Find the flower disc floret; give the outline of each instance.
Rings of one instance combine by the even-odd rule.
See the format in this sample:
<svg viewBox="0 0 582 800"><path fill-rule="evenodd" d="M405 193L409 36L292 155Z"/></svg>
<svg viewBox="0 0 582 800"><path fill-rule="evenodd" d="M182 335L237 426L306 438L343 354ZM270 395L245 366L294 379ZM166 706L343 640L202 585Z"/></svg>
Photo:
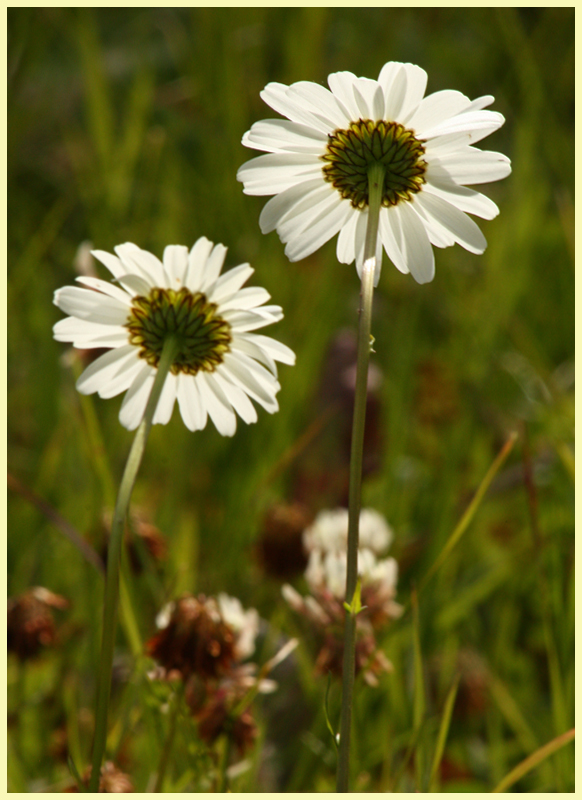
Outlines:
<svg viewBox="0 0 582 800"><path fill-rule="evenodd" d="M224 358L224 354L229 351L232 338L230 324L217 313L218 305L209 302L205 294L199 292L193 293L184 287L179 290L153 288L147 297L139 296L133 299L131 312L126 326L129 332L129 342L139 348L139 356L152 366L157 367L167 335L174 335L179 340L179 350L170 368L174 376L181 372L194 376L201 370L212 373Z"/></svg>
<svg viewBox="0 0 582 800"><path fill-rule="evenodd" d="M382 203L384 207L395 206L398 202L411 200L412 195L419 191L424 183L427 164L423 157L425 152L423 143L415 137L414 132L395 122L360 120L351 123L348 129L335 131L329 138L325 153L321 157L326 163L323 168L324 178L336 188L342 197L349 200L354 208L362 210L368 206L369 174L370 166L380 163L384 168L384 181L382 193Z"/></svg>

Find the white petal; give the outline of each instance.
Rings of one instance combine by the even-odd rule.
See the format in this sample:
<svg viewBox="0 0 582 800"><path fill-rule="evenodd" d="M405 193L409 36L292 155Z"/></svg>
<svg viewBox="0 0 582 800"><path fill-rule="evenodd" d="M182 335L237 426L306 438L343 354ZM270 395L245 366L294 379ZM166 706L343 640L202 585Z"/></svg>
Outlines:
<svg viewBox="0 0 582 800"><path fill-rule="evenodd" d="M188 267L188 248L180 245L170 245L165 248L163 258L163 265L170 283L172 286L184 284L184 279L186 271Z"/></svg>
<svg viewBox="0 0 582 800"><path fill-rule="evenodd" d="M386 98L387 114L387 119L398 120L402 118L407 118L414 112L424 96L427 80L427 74L421 67L408 63L404 63L400 72L396 74L393 85L394 98L390 97Z"/></svg>
<svg viewBox="0 0 582 800"><path fill-rule="evenodd" d="M438 160L438 166L442 167L456 183L465 184L481 184L499 180L504 178L511 173L511 162L505 155L491 151L482 151L468 146L458 150L444 154Z"/></svg>
<svg viewBox="0 0 582 800"><path fill-rule="evenodd" d="M166 424L170 421L175 403L177 391L177 377L170 372L167 376L152 420L153 424Z"/></svg>
<svg viewBox="0 0 582 800"><path fill-rule="evenodd" d="M456 243L456 239L449 231L424 209L423 205L419 200L415 200L415 210L420 217L426 229L431 244L440 248L444 248L452 246ZM424 197L429 195L425 192Z"/></svg>
<svg viewBox="0 0 582 800"><path fill-rule="evenodd" d="M350 119L345 110L337 101L336 97L326 88L316 83L305 81L300 81L291 85L289 94L294 97L300 98L305 102L309 102L309 108L321 118L323 118L330 125L330 132L337 128L345 128L349 123Z"/></svg>
<svg viewBox="0 0 582 800"><path fill-rule="evenodd" d="M142 359L136 357L133 362L125 365L118 372L107 384L102 386L98 391L98 395L103 399L109 399L118 395L127 390L132 384L134 380L143 367L144 363Z"/></svg>
<svg viewBox="0 0 582 800"><path fill-rule="evenodd" d="M231 325L234 333L240 333L255 330L272 324L278 321L283 317L282 312L277 316L265 311L266 307L262 307L247 311L238 309L227 310L222 315L225 320Z"/></svg>
<svg viewBox="0 0 582 800"><path fill-rule="evenodd" d="M282 343L270 337L258 334L254 334L246 335L244 334L237 338L252 341L275 360L288 365L294 365L296 360L295 353L288 347Z"/></svg>
<svg viewBox="0 0 582 800"><path fill-rule="evenodd" d="M119 417L121 424L129 430L133 430L137 428L142 420L155 378L155 370L146 363L140 371L125 396L120 410Z"/></svg>
<svg viewBox="0 0 582 800"><path fill-rule="evenodd" d="M214 303L220 303L229 299L240 290L243 285L254 272L253 268L247 263L245 263L231 269L220 277L216 282L212 292L208 295L208 299Z"/></svg>
<svg viewBox="0 0 582 800"><path fill-rule="evenodd" d="M351 264L355 259L355 247L356 227L359 213L358 209L352 209L346 221L342 227L339 233L337 245L337 258L340 263Z"/></svg>
<svg viewBox="0 0 582 800"><path fill-rule="evenodd" d="M358 80L353 73L346 71L331 73L328 77L328 84L332 92L341 103L349 116L350 120L357 120L360 116L358 105L354 96L353 88L354 82Z"/></svg>
<svg viewBox="0 0 582 800"><path fill-rule="evenodd" d="M320 178L313 180L309 180L286 189L267 202L262 211L259 218L259 223L262 233L268 233L279 226L281 222L289 218L298 216L303 212L308 211L316 207L318 203L325 200L335 193L332 187Z"/></svg>
<svg viewBox="0 0 582 800"><path fill-rule="evenodd" d="M303 227L298 231L293 230L289 237L285 252L290 261L297 261L309 256L336 234L350 215L351 205L337 193L337 197L331 197L307 227ZM280 232L281 225L277 227L282 240L286 242L287 236Z"/></svg>
<svg viewBox="0 0 582 800"><path fill-rule="evenodd" d="M109 351L98 358L89 365L78 379L76 385L77 390L83 394L91 394L106 388L118 373L130 367L138 358L136 347L130 345L125 346Z"/></svg>
<svg viewBox="0 0 582 800"><path fill-rule="evenodd" d="M256 410L243 390L229 381L221 375L219 368L210 376L218 387L222 390L228 401L244 422L248 424L256 423L258 417Z"/></svg>
<svg viewBox="0 0 582 800"><path fill-rule="evenodd" d="M220 313L223 314L228 311L237 309L244 310L251 310L265 303L270 299L270 295L267 290L262 287L256 287L252 286L241 289L228 300L220 304Z"/></svg>
<svg viewBox="0 0 582 800"><path fill-rule="evenodd" d="M277 368L275 362L269 353L265 352L254 340L257 334L251 334L246 339L244 334L237 334L233 339L231 351L235 354L239 352L243 352L263 364L276 376L277 374Z"/></svg>
<svg viewBox="0 0 582 800"><path fill-rule="evenodd" d="M322 163L317 156L305 154L275 153L270 153L255 158L240 166L236 178L244 184L244 193L251 195L269 195L281 192L299 183L311 180L316 176L322 177Z"/></svg>
<svg viewBox="0 0 582 800"><path fill-rule="evenodd" d="M473 214L484 219L492 219L499 214L499 210L496 204L486 196L472 189L458 185L448 179L443 179L440 175L437 181L431 175L431 179L423 186L423 191L444 199L451 203L464 212Z"/></svg>
<svg viewBox="0 0 582 800"><path fill-rule="evenodd" d="M426 158L430 162L433 157L441 157L446 153L458 151L460 148L468 146L470 142L470 133L457 133L449 134L432 138L425 143Z"/></svg>
<svg viewBox="0 0 582 800"><path fill-rule="evenodd" d="M399 218L392 208L381 209L379 224L379 231L382 242L388 256L396 268L406 275L409 271L405 258L402 251L403 245Z"/></svg>
<svg viewBox="0 0 582 800"><path fill-rule="evenodd" d="M187 375L179 372L177 384L177 397L182 418L188 429L192 431L201 430L205 427L207 420L207 413L200 396L195 377L191 375Z"/></svg>
<svg viewBox="0 0 582 800"><path fill-rule="evenodd" d="M207 260L202 279L200 290L206 292L213 286L221 272L227 252L227 248L221 244L216 244L213 249Z"/></svg>
<svg viewBox="0 0 582 800"><path fill-rule="evenodd" d="M476 111L464 112L457 115L435 126L421 132L422 138L430 138L447 134L465 132L470 134L470 142L476 142L493 132L503 125L505 120L503 116L497 112L477 110Z"/></svg>
<svg viewBox="0 0 582 800"><path fill-rule="evenodd" d="M190 291L195 292L200 291L207 260L213 248L213 243L205 237L200 237L193 246L188 257L188 268L184 280L185 285Z"/></svg>
<svg viewBox="0 0 582 800"><path fill-rule="evenodd" d="M243 136L242 144L249 147L273 153L280 153L284 152L321 154L325 148L327 139L326 135L308 126L282 119L272 119L254 123L249 131Z"/></svg>
<svg viewBox="0 0 582 800"><path fill-rule="evenodd" d="M126 274L127 270L120 260L120 259L113 255L104 251L98 250L92 250L91 254L102 263L103 263L115 278L118 278L123 275Z"/></svg>
<svg viewBox="0 0 582 800"><path fill-rule="evenodd" d="M147 296L152 288L150 283L147 282L144 278L134 274L125 274L125 275L117 279L119 283L128 293L133 298L140 296Z"/></svg>
<svg viewBox="0 0 582 800"><path fill-rule="evenodd" d="M232 382L244 390L250 397L258 402L270 413L277 411L278 407L275 397L280 388L279 384L271 374L252 359L241 353L234 354L227 353L220 368Z"/></svg>
<svg viewBox="0 0 582 800"><path fill-rule="evenodd" d="M375 121L383 118L384 104L384 96L382 90L377 81L364 78L358 78L353 85L354 98L360 112L358 116L364 119L371 119Z"/></svg>
<svg viewBox="0 0 582 800"><path fill-rule="evenodd" d="M364 260L364 248L366 233L368 214L367 208L365 212L360 212L361 220L358 224L360 231L358 235L359 248L356 258L356 268L358 276L361 280ZM378 284L381 272L383 249L382 239L378 231L376 242L374 281L375 288ZM360 232L363 228L364 233Z"/></svg>
<svg viewBox="0 0 582 800"><path fill-rule="evenodd" d="M394 208L399 214L403 237L407 264L411 274L418 283L424 283L432 281L435 269L434 260L434 253L426 231L422 222L410 203L400 203Z"/></svg>
<svg viewBox="0 0 582 800"><path fill-rule="evenodd" d="M144 250L131 243L125 243L114 248L116 253L119 257L129 273L136 273L146 279L151 286L163 287L165 284L165 275L162 263L152 254Z"/></svg>
<svg viewBox="0 0 582 800"><path fill-rule="evenodd" d="M103 324L122 325L128 320L128 306L116 298L113 298L98 292L73 286L68 286L57 290L54 295L54 304L67 314L82 319Z"/></svg>
<svg viewBox="0 0 582 800"><path fill-rule="evenodd" d="M423 131L435 126L466 109L470 106L470 100L460 92L453 90L442 90L429 95L422 100L417 108L407 119L403 119L403 124L415 130L421 137Z"/></svg>
<svg viewBox="0 0 582 800"><path fill-rule="evenodd" d="M312 112L307 104L302 99L292 92L289 91L290 87L274 82L268 84L260 94L261 98L272 108L279 113L293 121L309 126L322 133L327 134L329 131L329 122L318 113Z"/></svg>
<svg viewBox="0 0 582 800"><path fill-rule="evenodd" d="M127 307L131 307L131 296L125 291L116 286L110 282L101 280L90 276L83 276L75 278L77 282L108 296L114 298Z"/></svg>
<svg viewBox="0 0 582 800"><path fill-rule="evenodd" d="M236 416L230 405L225 400L221 391L219 391L215 385L211 386L207 379L207 374L201 370L196 377L198 389L203 403L218 432L224 436L233 436L236 430Z"/></svg>
<svg viewBox="0 0 582 800"><path fill-rule="evenodd" d="M437 198L427 193L420 193L415 200L414 205L421 204L425 211L454 236L455 241L472 253L479 254L483 253L487 245L486 240L478 226L463 212L459 210L453 205L442 199Z"/></svg>
<svg viewBox="0 0 582 800"><path fill-rule="evenodd" d="M53 328L53 333L55 340L63 342L71 342L76 347L81 349L104 348L115 348L128 344L128 330L121 326L105 325L97 323L92 323L72 317L68 317L56 323Z"/></svg>

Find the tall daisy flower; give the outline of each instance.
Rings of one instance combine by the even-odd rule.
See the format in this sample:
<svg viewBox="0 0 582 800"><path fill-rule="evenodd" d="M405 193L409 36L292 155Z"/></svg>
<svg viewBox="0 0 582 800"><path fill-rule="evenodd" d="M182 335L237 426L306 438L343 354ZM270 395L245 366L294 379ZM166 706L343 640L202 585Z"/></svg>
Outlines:
<svg viewBox="0 0 582 800"><path fill-rule="evenodd" d="M487 241L468 213L490 220L499 213L495 202L466 185L487 183L506 177L511 171L509 158L499 153L480 150L472 146L505 123L500 113L484 110L495 99L488 95L472 101L457 90L441 90L425 97L427 72L410 63L387 62L376 80L357 77L349 71L328 75L329 90L313 82L301 81L290 86L270 82L261 93L262 100L286 118L256 122L242 138L243 145L268 153L245 163L237 173L247 195L275 195L265 206L259 219L263 234L276 229L290 261L302 260L338 233L337 260L348 265L355 260L359 275L363 264L369 200L368 179L371 165L379 164L384 172L376 250L375 286L379 278L383 249L400 272L409 273L421 284L434 278L434 254L431 246L446 247L458 243L472 253L483 253Z"/></svg>
<svg viewBox="0 0 582 800"><path fill-rule="evenodd" d="M119 415L121 423L130 430L137 428L144 414L166 338L171 334L178 338L179 346L171 364L152 422L164 424L170 420L176 399L185 424L192 431L204 429L209 415L221 435L232 436L236 429L236 414L249 424L258 420L251 398L271 413L278 410L276 395L280 388L275 361L293 365L296 357L289 348L273 339L253 332L282 318L282 309L275 305L263 305L271 298L264 288L242 286L254 271L249 264L242 264L221 275L227 248L201 237L189 252L185 246L166 246L162 260L128 242L115 248L116 255L94 250L93 255L106 266L116 280L112 283L92 277L76 278L83 287L65 287L55 292L54 303L69 316L53 326L57 341L72 342L76 348L108 348L108 352L96 359L79 378L76 389L85 394L97 393L105 399L127 391Z"/></svg>

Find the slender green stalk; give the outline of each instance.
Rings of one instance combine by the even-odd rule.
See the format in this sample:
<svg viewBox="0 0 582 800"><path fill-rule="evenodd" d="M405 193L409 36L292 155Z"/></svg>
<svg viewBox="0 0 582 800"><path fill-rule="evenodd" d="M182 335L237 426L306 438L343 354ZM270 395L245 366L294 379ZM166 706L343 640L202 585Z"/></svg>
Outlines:
<svg viewBox="0 0 582 800"><path fill-rule="evenodd" d="M177 690L172 700L170 711L169 727L167 736L164 745L161 757L153 793L161 793L163 790L163 785L173 746L182 696L182 690Z"/></svg>
<svg viewBox="0 0 582 800"><path fill-rule="evenodd" d="M112 524L108 550L107 571L105 588L102 645L97 696L96 716L92 763L92 771L89 786L89 792L98 792L100 772L106 745L107 724L119 593L119 578L124 526L132 491L142 458L156 408L170 367L178 349L178 343L174 337L168 337L165 342L152 389L142 420L136 432L128 457L118 493Z"/></svg>
<svg viewBox="0 0 582 800"><path fill-rule="evenodd" d="M369 359L371 348L371 322L378 229L385 169L380 163L371 167L368 175L369 189L368 217L361 282L356 378L350 461L346 596L346 604L350 607L356 590L362 467ZM339 750L337 776L337 792L349 792L349 757L353 692L355 676L356 611L346 611L344 642L342 701Z"/></svg>

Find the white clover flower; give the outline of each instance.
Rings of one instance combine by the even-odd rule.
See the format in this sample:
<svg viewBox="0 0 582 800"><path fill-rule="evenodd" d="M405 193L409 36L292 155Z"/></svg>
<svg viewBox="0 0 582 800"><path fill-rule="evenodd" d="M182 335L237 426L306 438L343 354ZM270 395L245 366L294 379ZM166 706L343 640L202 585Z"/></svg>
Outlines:
<svg viewBox="0 0 582 800"><path fill-rule="evenodd" d="M248 424L257 421L257 413L249 397L273 414L278 410L276 395L280 388L275 361L293 365L296 357L289 348L276 340L251 332L282 319L282 308L265 304L270 297L265 289L257 287L241 288L253 272L249 264L242 264L221 275L227 248L201 237L190 251L184 246L166 246L162 262L153 255L129 243L115 247L116 256L102 251L93 251L93 255L106 266L116 280L112 283L88 276L76 278L84 287L65 287L55 292L54 303L69 316L54 326L54 337L82 349L109 348L108 352L96 359L83 373L77 382L77 389L84 394L98 393L102 398L113 397L127 390L119 415L120 422L130 430L137 428L143 416L166 335L173 334L180 337L180 349L170 369L152 423L165 424L170 420L176 399L184 422L191 431L204 429L209 415L221 435L232 436L236 429L236 413Z"/></svg>
<svg viewBox="0 0 582 800"><path fill-rule="evenodd" d="M347 546L348 530L348 510L343 507L331 510L324 510L319 513L310 527L305 530L303 536L304 546L308 553L315 549L326 551L335 550L345 550ZM393 537L393 532L384 517L377 511L370 509L362 509L360 513L359 534L359 547L367 548L377 554L381 553L389 547Z"/></svg>
<svg viewBox="0 0 582 800"><path fill-rule="evenodd" d="M243 660L252 655L255 649L255 641L259 631L259 615L256 609L252 608L245 611L239 599L221 592L218 596L218 605L223 619L234 631L236 638L236 648L238 659Z"/></svg>
<svg viewBox="0 0 582 800"><path fill-rule="evenodd" d="M377 247L376 285L379 278L383 248L399 271L411 274L421 284L434 277L434 254L431 246L446 247L458 243L472 253L482 253L487 245L483 234L467 212L487 220L497 216L498 208L490 199L465 185L486 183L506 177L511 171L509 159L500 153L476 149L472 145L499 128L505 121L500 113L482 110L495 99L487 95L472 101L458 91L442 90L425 97L427 72L411 63L387 62L376 80L360 78L349 72L332 73L327 79L331 91L313 82L301 81L288 86L270 82L261 93L262 100L286 118L256 122L241 140L245 146L268 152L242 165L237 176L244 185L244 192L253 195L274 195L261 212L260 225L264 234L276 229L291 262L308 257L338 232L337 259L346 265L354 262L361 273L368 212L368 170L379 161L385 168Z"/></svg>
<svg viewBox="0 0 582 800"><path fill-rule="evenodd" d="M345 595L347 568L347 554L345 550L322 551L315 548L310 554L308 563L305 573L305 577L311 591L316 593L327 589L335 598L343 599ZM358 552L358 574L362 580L362 584L369 589L373 586L386 592L395 593L398 575L398 566L394 558L389 558L378 560L373 552L366 548L360 548Z"/></svg>

